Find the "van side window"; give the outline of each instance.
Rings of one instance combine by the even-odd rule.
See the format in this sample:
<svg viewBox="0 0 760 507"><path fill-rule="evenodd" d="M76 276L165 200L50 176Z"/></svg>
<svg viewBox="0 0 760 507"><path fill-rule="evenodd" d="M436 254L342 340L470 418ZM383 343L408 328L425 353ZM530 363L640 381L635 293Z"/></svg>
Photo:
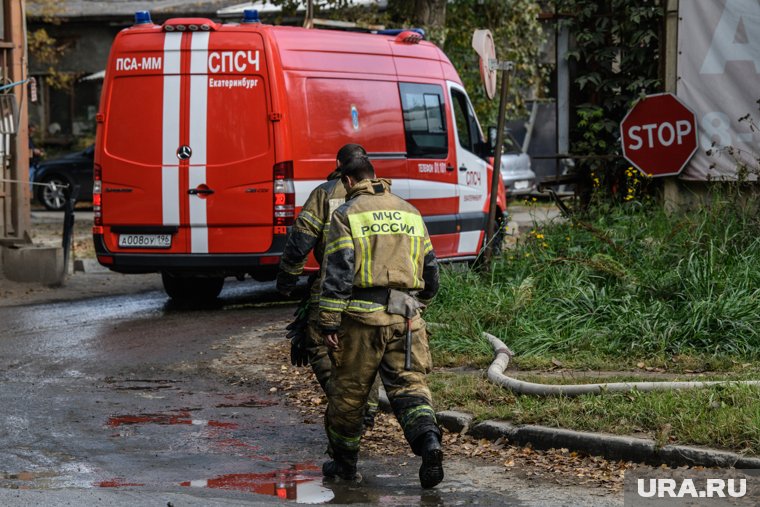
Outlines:
<svg viewBox="0 0 760 507"><path fill-rule="evenodd" d="M399 83L399 87L403 112L407 154L408 158L446 158L448 154L448 139L445 119L443 90L440 86L423 84Z"/></svg>
<svg viewBox="0 0 760 507"><path fill-rule="evenodd" d="M465 95L457 90L452 89L453 105L452 103L454 117L460 146L465 149L473 153L478 153L477 149L478 145L482 142L481 135L476 118L468 101Z"/></svg>

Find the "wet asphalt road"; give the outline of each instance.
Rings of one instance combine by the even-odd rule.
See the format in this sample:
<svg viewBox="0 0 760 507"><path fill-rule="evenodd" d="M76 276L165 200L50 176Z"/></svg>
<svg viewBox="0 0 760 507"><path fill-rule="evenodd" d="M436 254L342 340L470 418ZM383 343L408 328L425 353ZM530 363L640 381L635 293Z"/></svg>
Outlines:
<svg viewBox="0 0 760 507"><path fill-rule="evenodd" d="M278 304L272 284L228 282L218 304L212 309L179 309L160 292L46 304L0 308L0 505L252 505L293 502L368 505L620 505L616 498L586 496L588 492L540 484L506 484L500 469L451 459L446 462L447 477L439 487L426 493L419 488L416 475L417 462L399 468L398 460L362 457L359 465L365 479L359 485L323 482L320 471L325 440L320 421L305 425L296 411L285 404L264 380L244 387L231 385L199 365L219 354L213 347L228 337L292 315L293 306Z"/></svg>

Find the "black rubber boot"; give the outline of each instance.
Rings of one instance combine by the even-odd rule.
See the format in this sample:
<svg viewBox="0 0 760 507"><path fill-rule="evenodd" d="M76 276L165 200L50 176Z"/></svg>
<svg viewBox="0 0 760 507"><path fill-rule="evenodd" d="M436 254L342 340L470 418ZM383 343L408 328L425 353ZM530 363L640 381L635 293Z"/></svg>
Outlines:
<svg viewBox="0 0 760 507"><path fill-rule="evenodd" d="M350 459L342 459L342 457L334 456L333 460L325 462L322 467L323 476L329 478L339 478L350 481L359 481L361 476L357 473L356 460Z"/></svg>
<svg viewBox="0 0 760 507"><path fill-rule="evenodd" d="M422 458L422 464L419 470L420 483L423 489L427 489L432 488L441 482L444 478L443 461L443 451L439 440L437 434L431 431L421 436L422 442L420 449L420 454Z"/></svg>

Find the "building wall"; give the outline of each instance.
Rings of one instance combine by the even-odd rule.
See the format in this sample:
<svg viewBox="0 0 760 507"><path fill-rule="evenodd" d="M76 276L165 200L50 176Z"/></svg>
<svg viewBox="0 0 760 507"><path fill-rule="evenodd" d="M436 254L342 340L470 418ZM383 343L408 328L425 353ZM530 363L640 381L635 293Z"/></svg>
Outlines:
<svg viewBox="0 0 760 507"><path fill-rule="evenodd" d="M92 141L95 130L95 115L97 111L102 80L81 80L85 76L104 70L112 42L118 32L132 22L126 18L124 24L104 21L74 21L58 24L29 23L28 28L30 32L43 28L64 50L55 64L40 62L30 55L30 75L37 79L38 101L29 103L30 122L39 126L39 141L51 149L69 150L80 148ZM69 88L57 88L48 82L51 66L55 73L71 75L72 80Z"/></svg>

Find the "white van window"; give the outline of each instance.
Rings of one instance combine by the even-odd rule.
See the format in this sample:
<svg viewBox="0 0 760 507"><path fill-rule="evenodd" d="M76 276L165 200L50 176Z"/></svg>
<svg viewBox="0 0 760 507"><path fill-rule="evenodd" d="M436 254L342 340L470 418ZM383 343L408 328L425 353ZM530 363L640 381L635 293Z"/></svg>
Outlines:
<svg viewBox="0 0 760 507"><path fill-rule="evenodd" d="M448 154L448 139L445 120L443 90L440 86L436 85L405 83L400 83L399 87L403 111L407 156L411 158L445 158Z"/></svg>
<svg viewBox="0 0 760 507"><path fill-rule="evenodd" d="M454 119L456 126L460 146L465 149L473 153L477 153L477 146L482 141L476 118L468 101L466 96L457 90L452 90Z"/></svg>

